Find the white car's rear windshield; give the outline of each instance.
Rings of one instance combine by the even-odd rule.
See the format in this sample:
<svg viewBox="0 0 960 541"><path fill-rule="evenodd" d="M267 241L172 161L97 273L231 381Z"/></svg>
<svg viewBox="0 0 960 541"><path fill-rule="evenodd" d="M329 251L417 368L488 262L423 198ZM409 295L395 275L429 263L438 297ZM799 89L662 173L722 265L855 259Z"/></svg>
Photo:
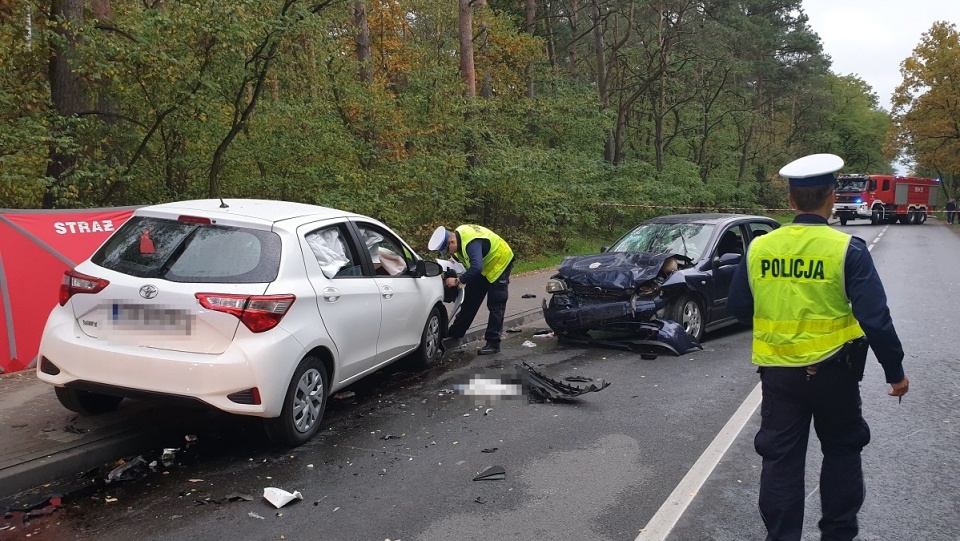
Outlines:
<svg viewBox="0 0 960 541"><path fill-rule="evenodd" d="M276 279L279 268L281 239L275 233L268 231L145 217L132 217L90 258L92 262L103 267L137 277L160 278L176 282L219 283L267 283Z"/></svg>

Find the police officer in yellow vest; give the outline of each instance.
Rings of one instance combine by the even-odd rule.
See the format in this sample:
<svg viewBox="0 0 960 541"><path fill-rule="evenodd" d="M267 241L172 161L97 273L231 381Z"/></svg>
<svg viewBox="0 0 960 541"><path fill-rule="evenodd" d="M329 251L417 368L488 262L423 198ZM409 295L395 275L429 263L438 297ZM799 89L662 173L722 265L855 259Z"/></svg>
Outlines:
<svg viewBox="0 0 960 541"><path fill-rule="evenodd" d="M816 154L793 161L780 170L780 175L789 178L789 203L798 212L793 222L753 240L736 272L729 292L728 307L733 315L753 328L752 362L758 366L762 388L761 425L753 443L762 460L759 499L760 512L768 532L767 541L800 541L803 521L805 461L811 421L820 441L823 457L819 489L823 516L818 523L823 541L853 540L858 532L857 515L865 497L860 451L870 440L870 430L862 416L859 389L869 344L884 370L890 396L903 397L910 384L902 369L903 350L891 319L883 286L864 241L831 228L828 224L834 198L835 174L843 165L843 159L831 154Z"/></svg>
<svg viewBox="0 0 960 541"><path fill-rule="evenodd" d="M509 278L514 258L513 251L501 237L487 228L477 225L467 224L450 231L442 227L437 228L429 241L428 248L437 251L443 256L450 255L465 266L466 271L457 278L445 278L446 287L458 287L460 283L465 285L463 301L443 343L446 350L458 346L476 315L486 295L489 317L484 336L486 344L477 352L482 355L499 353L509 284Z"/></svg>

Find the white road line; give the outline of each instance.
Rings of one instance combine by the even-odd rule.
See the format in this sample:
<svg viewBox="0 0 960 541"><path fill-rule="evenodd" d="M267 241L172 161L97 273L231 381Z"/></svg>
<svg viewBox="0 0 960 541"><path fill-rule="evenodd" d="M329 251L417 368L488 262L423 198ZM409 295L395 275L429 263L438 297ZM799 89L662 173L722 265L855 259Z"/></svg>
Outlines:
<svg viewBox="0 0 960 541"><path fill-rule="evenodd" d="M640 532L634 541L664 541L721 459L761 403L761 385L758 383L747 398L718 434L649 522ZM870 252L889 227L887 224L868 247Z"/></svg>
<svg viewBox="0 0 960 541"><path fill-rule="evenodd" d="M718 434L649 522L640 532L635 541L664 541L694 498L719 461L747 423L761 402L761 387L759 382L747 398Z"/></svg>

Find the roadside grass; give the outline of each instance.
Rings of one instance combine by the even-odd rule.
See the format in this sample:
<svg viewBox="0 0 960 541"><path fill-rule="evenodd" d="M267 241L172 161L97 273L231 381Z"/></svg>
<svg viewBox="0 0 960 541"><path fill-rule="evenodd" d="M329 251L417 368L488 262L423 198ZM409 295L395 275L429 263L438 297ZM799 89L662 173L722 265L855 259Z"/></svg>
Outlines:
<svg viewBox="0 0 960 541"><path fill-rule="evenodd" d="M542 270L551 268L555 269L566 256L599 253L602 246L612 243L614 239L595 237L586 237L582 238L567 239L567 248L563 251L552 252L528 258L519 257L512 272L514 275Z"/></svg>

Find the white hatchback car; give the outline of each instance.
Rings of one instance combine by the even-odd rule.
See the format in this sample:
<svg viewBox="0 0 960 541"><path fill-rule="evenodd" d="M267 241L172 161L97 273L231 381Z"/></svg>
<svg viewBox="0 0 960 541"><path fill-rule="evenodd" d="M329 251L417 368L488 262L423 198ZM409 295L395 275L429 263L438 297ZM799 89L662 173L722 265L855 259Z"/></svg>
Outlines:
<svg viewBox="0 0 960 541"><path fill-rule="evenodd" d="M230 413L263 417L269 437L282 445L301 445L317 432L329 394L409 354L422 365L437 359L448 322L440 264L422 259L403 240L383 224L368 217L329 208L289 202L257 200L196 200L142 207L87 260L65 273L57 305L51 312L42 335L37 372L40 379L56 386L56 395L66 408L89 415L114 409L124 397L184 399L205 403Z"/></svg>

